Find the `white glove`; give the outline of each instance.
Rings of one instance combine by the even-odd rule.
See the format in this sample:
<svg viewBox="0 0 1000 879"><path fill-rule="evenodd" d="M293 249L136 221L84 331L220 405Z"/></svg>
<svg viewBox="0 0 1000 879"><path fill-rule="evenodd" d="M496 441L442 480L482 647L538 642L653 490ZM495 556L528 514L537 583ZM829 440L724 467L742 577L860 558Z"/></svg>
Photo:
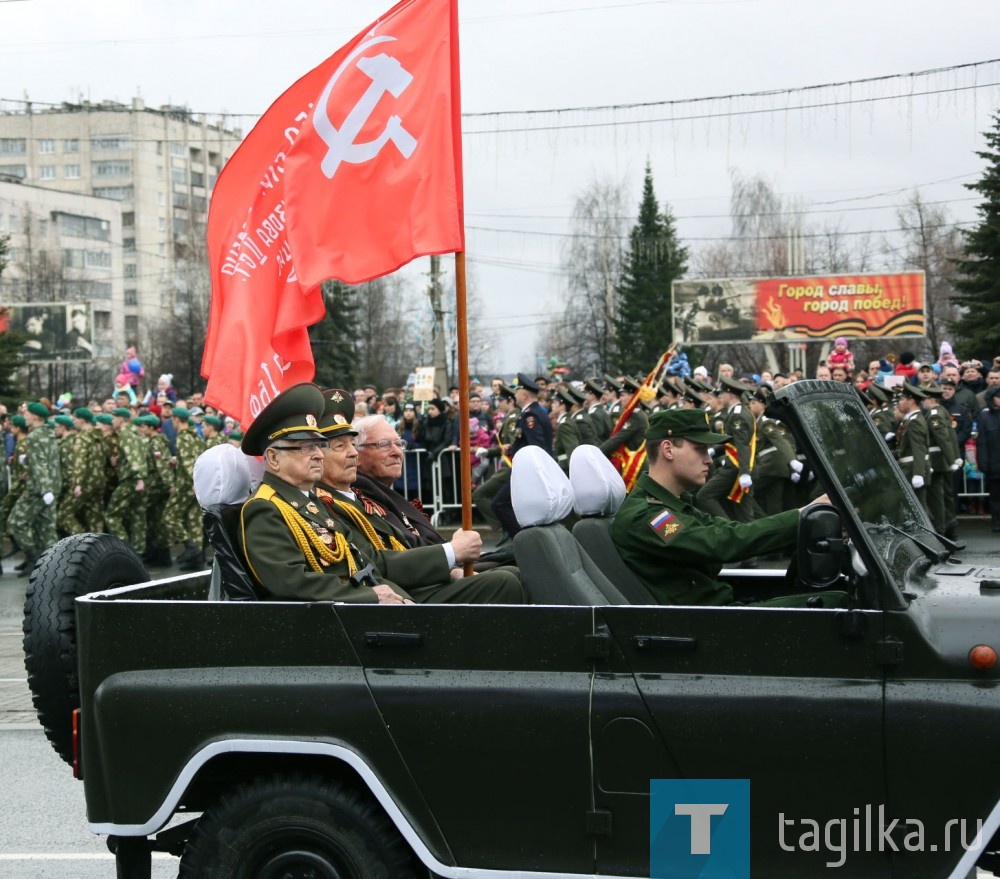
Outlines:
<svg viewBox="0 0 1000 879"><path fill-rule="evenodd" d="M478 447L475 451L476 456L482 459L488 456L489 452L489 449L484 447Z"/></svg>
<svg viewBox="0 0 1000 879"><path fill-rule="evenodd" d="M911 483L914 489L920 489L924 487L925 483L924 478L920 475L913 475L911 479Z"/></svg>
<svg viewBox="0 0 1000 879"><path fill-rule="evenodd" d="M717 451L715 447L710 446L708 449L708 453L710 458L714 458L716 455Z"/></svg>
<svg viewBox="0 0 1000 879"><path fill-rule="evenodd" d="M964 463L963 459L959 458L954 461L950 469L953 472L961 469Z"/></svg>
<svg viewBox="0 0 1000 879"><path fill-rule="evenodd" d="M801 472L793 471L790 475L790 481L797 484L801 479Z"/></svg>
<svg viewBox="0 0 1000 879"><path fill-rule="evenodd" d="M22 454L18 456L18 463L23 465L26 461L26 454Z"/></svg>
<svg viewBox="0 0 1000 879"><path fill-rule="evenodd" d="M51 505L55 499L54 494L50 491L43 494L42 499L46 506Z"/></svg>
<svg viewBox="0 0 1000 879"><path fill-rule="evenodd" d="M792 471L796 474L801 474L803 467L801 462L793 459L789 462L789 466Z"/></svg>
<svg viewBox="0 0 1000 879"><path fill-rule="evenodd" d="M893 432L889 432L884 435L884 438L886 442L891 442L895 437L895 433Z"/></svg>
<svg viewBox="0 0 1000 879"><path fill-rule="evenodd" d="M742 489L746 490L751 487L753 482L750 474L741 474L739 478L739 484Z"/></svg>

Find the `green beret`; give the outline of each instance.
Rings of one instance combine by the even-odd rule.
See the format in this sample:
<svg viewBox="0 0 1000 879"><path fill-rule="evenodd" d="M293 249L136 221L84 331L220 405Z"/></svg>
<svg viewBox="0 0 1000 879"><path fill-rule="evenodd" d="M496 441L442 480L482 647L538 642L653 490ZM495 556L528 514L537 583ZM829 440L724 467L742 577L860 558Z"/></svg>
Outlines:
<svg viewBox="0 0 1000 879"><path fill-rule="evenodd" d="M139 417L139 422L151 427L158 428L161 426L161 419L151 412Z"/></svg>
<svg viewBox="0 0 1000 879"><path fill-rule="evenodd" d="M112 425L112 415L105 413L100 413L95 416L95 421L100 424L108 425Z"/></svg>
<svg viewBox="0 0 1000 879"><path fill-rule="evenodd" d="M94 414L90 409L83 407L73 410L73 415L91 424L94 424Z"/></svg>
<svg viewBox="0 0 1000 879"><path fill-rule="evenodd" d="M222 430L222 421L217 416L207 415L203 417L202 421L218 430Z"/></svg>
<svg viewBox="0 0 1000 879"><path fill-rule="evenodd" d="M319 432L319 419L323 417L326 403L323 393L317 386L309 382L303 382L292 386L279 393L257 416L246 430L241 446L243 453L254 456L260 456L268 446L279 439L325 439L325 435Z"/></svg>
<svg viewBox="0 0 1000 879"><path fill-rule="evenodd" d="M19 414L15 414L11 419L12 424L18 427L23 430L27 430L27 425L26 420L23 416Z"/></svg>
<svg viewBox="0 0 1000 879"><path fill-rule="evenodd" d="M232 430L228 435L229 440L237 441L241 441L244 435L241 431L237 430Z"/></svg>
<svg viewBox="0 0 1000 879"><path fill-rule="evenodd" d="M112 415L128 419L132 418L132 413L130 409L123 407L118 407L112 410Z"/></svg>
<svg viewBox="0 0 1000 879"><path fill-rule="evenodd" d="M724 443L730 440L730 436L713 432L708 413L699 409L677 409L675 410L662 410L651 415L646 435L647 443L680 438L689 439L694 442L712 445Z"/></svg>
<svg viewBox="0 0 1000 879"><path fill-rule="evenodd" d="M336 435L358 435L352 426L355 408L353 397L348 391L341 389L327 389L322 392L325 404L323 414L319 421L319 429L321 433L329 437Z"/></svg>
<svg viewBox="0 0 1000 879"><path fill-rule="evenodd" d="M75 423L71 416L61 414L54 417L54 423L70 429L75 429Z"/></svg>
<svg viewBox="0 0 1000 879"><path fill-rule="evenodd" d="M29 403L27 407L28 412L44 419L48 419L51 413L46 405L40 402L34 401Z"/></svg>
<svg viewBox="0 0 1000 879"><path fill-rule="evenodd" d="M187 408L180 406L175 406L172 411L172 416L184 421L189 421L190 413Z"/></svg>

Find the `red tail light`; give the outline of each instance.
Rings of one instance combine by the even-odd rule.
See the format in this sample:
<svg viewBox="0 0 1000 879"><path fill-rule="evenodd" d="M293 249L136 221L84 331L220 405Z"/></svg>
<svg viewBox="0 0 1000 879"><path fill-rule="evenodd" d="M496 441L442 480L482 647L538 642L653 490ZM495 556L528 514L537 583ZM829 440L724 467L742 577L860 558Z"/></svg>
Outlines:
<svg viewBox="0 0 1000 879"><path fill-rule="evenodd" d="M81 779L80 768L80 709L74 709L72 713L72 754L73 758L72 762L73 774L74 778Z"/></svg>

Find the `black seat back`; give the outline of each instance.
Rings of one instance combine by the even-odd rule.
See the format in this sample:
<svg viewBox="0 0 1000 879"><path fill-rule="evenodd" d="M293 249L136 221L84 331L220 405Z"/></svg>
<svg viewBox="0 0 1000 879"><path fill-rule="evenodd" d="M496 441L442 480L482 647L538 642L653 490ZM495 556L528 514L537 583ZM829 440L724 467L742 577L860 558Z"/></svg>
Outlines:
<svg viewBox="0 0 1000 879"><path fill-rule="evenodd" d="M205 531L214 554L213 581L218 577L220 590L220 596L223 600L244 601L259 600L260 596L253 580L246 569L241 547L240 522L242 504L214 505L203 509L203 522Z"/></svg>
<svg viewBox="0 0 1000 879"><path fill-rule="evenodd" d="M610 529L613 521L612 517L593 517L579 520L573 527L573 535L581 546L583 552L598 568L629 604L656 604L656 600L638 577L626 564L621 557L611 537Z"/></svg>

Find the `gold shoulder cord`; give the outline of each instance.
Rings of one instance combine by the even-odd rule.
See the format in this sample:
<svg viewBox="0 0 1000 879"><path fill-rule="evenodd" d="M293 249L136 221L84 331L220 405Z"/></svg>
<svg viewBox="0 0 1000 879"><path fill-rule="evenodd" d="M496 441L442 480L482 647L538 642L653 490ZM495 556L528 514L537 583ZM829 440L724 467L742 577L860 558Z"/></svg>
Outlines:
<svg viewBox="0 0 1000 879"><path fill-rule="evenodd" d="M390 534L390 547L386 546L378 533L365 516L350 503L333 498L334 502L345 514L349 519L361 529L371 544L378 550L392 549L398 551L402 551L408 548L400 543L394 536Z"/></svg>
<svg viewBox="0 0 1000 879"><path fill-rule="evenodd" d="M321 561L328 564L339 563L346 559L350 576L354 576L358 569L345 536L333 530L334 544L330 547L324 543L305 519L288 503L279 497L275 491L269 486L262 484L253 497L271 501L278 508L287 526L311 569L321 574L324 570Z"/></svg>

